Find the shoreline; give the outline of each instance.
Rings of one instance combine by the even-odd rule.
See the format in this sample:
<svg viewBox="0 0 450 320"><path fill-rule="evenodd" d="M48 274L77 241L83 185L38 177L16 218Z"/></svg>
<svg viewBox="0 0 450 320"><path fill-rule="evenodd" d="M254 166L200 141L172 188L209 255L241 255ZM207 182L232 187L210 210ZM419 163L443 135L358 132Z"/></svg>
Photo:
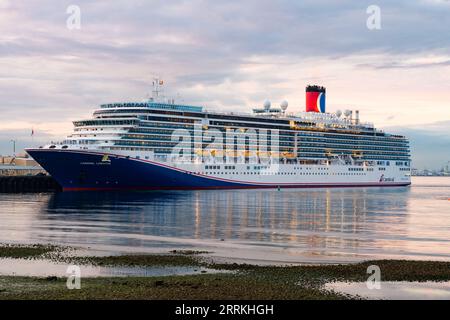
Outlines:
<svg viewBox="0 0 450 320"><path fill-rule="evenodd" d="M142 270L146 276L130 274L81 277L81 290L68 290L66 286L67 276L56 275L40 276L0 275L0 300L31 299L175 299L206 299L210 300L223 299L258 299L262 300L279 299L283 300L340 299L362 299L363 297L325 289L326 284L337 282L365 282L368 278L367 268L372 264L380 267L383 281L421 282L431 281L438 282L450 281L450 262L433 261L379 260L342 264L297 265L268 266L232 263L218 263L207 257L208 253L188 250L175 250L162 254L146 254L103 256L82 256L76 254L76 248L47 245L0 245L0 259L8 259L8 264L17 261L27 264L49 261L55 263L94 268L108 268L122 270ZM174 273L161 276L152 274L152 270L172 270ZM190 267L193 273L177 274L177 270L183 270Z"/></svg>

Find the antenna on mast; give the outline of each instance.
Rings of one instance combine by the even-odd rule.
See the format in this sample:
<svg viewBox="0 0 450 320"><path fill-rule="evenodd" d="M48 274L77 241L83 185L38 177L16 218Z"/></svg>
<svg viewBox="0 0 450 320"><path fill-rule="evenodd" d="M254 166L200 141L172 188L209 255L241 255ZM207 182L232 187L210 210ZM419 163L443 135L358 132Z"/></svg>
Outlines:
<svg viewBox="0 0 450 320"><path fill-rule="evenodd" d="M156 101L160 101L163 96L163 91L160 87L164 84L163 80L162 80L157 77L153 79L152 86L153 86L152 93L152 100Z"/></svg>

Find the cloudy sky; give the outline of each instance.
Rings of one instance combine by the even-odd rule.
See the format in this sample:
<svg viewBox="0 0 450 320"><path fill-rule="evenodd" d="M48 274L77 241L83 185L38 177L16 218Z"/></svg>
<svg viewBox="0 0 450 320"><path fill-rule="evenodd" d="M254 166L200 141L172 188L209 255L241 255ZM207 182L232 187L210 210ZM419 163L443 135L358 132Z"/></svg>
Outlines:
<svg viewBox="0 0 450 320"><path fill-rule="evenodd" d="M275 105L286 98L291 112L304 110L304 88L308 83L327 86L327 110L331 112L341 109L359 109L363 120L374 122L377 127L409 135L412 139L414 166L421 168L438 168L450 160L450 0L349 1L291 0L282 1L248 0L130 1L102 1L0 0L0 154L12 153L10 139L16 139L18 148L58 139L71 132L71 120L88 117L94 107L105 102L142 100L151 90L152 77L158 76L165 80L165 93L187 103L204 105L211 110L230 110L247 112L269 98ZM81 11L81 29L67 29L67 7L77 5ZM377 5L381 11L381 29L367 29L367 7ZM32 142L30 135L32 127L36 132Z"/></svg>

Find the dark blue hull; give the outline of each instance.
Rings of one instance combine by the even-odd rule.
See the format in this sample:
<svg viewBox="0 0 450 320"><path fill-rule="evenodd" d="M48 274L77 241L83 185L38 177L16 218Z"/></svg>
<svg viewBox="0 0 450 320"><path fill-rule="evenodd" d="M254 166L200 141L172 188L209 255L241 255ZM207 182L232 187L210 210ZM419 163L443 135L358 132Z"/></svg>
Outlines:
<svg viewBox="0 0 450 320"><path fill-rule="evenodd" d="M152 190L175 189L221 189L244 188L269 188L288 187L292 188L307 187L330 187L381 186L378 184L337 184L331 185L326 183L320 184L252 184L213 177L208 177L150 161L131 158L123 156L108 155L84 151L45 149L28 149L27 151L61 186L66 191L97 190ZM398 183L390 186L408 185Z"/></svg>
<svg viewBox="0 0 450 320"><path fill-rule="evenodd" d="M64 190L105 190L128 189L142 190L149 189L183 189L249 187L248 185L207 178L152 162L129 158L129 157L109 155L106 161L103 154L79 151L36 149L30 149L26 151L61 185Z"/></svg>

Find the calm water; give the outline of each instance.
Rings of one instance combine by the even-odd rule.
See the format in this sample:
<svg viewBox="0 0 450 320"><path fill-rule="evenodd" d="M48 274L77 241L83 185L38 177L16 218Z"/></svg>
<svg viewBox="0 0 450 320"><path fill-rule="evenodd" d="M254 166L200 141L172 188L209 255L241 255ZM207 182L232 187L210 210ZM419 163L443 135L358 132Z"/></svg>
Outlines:
<svg viewBox="0 0 450 320"><path fill-rule="evenodd" d="M67 193L45 194L0 194L0 243L51 243L84 247L96 252L166 252L173 249L194 249L211 251L213 256L217 258L252 261L279 262L329 262L356 261L377 258L396 258L450 260L450 178L438 177L434 178L422 177L413 179L413 186L397 188L288 189L279 191L271 190L142 192L138 193Z"/></svg>
<svg viewBox="0 0 450 320"><path fill-rule="evenodd" d="M395 282L380 282L380 289L368 289L368 288L365 282L335 282L324 285L326 289L331 289L338 292L341 292L355 296L356 295L369 299L420 300L450 300L450 282L434 282L430 281L422 282L406 282L399 281Z"/></svg>
<svg viewBox="0 0 450 320"><path fill-rule="evenodd" d="M210 273L225 272L227 271L198 267L180 266L176 267L168 266L133 267L121 266L108 267L108 266L79 265L81 273L84 277L104 277L127 276L159 276L178 275L199 274L207 272ZM63 262L56 262L51 260L41 259L20 259L2 258L0 261L0 275L17 276L30 276L45 277L49 276L68 277L68 271L67 273L68 264Z"/></svg>

